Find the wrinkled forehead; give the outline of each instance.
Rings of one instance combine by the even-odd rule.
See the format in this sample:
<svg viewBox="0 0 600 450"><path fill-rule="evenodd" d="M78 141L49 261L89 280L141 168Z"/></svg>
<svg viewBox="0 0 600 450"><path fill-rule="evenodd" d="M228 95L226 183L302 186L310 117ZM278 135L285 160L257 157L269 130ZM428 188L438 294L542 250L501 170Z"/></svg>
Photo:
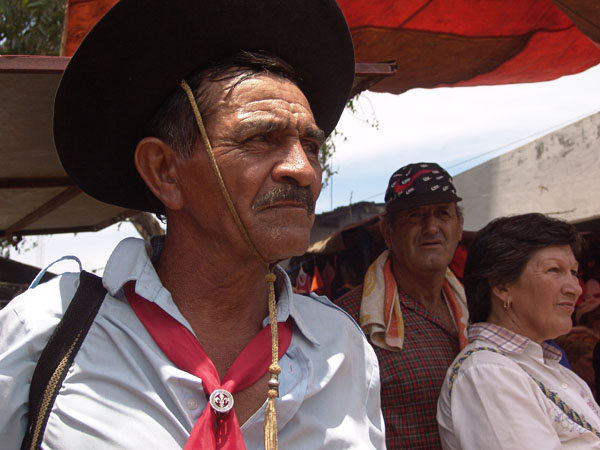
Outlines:
<svg viewBox="0 0 600 450"><path fill-rule="evenodd" d="M217 108L241 109L242 108L250 110L254 107L260 107L259 102L270 101L276 102L271 109L277 109L276 103L292 99L308 111L314 122L312 110L308 100L298 85L292 80L277 74L249 72L240 69L231 71L230 75L214 80L204 80L200 86L200 90L206 93L210 101L209 108L211 113Z"/></svg>
<svg viewBox="0 0 600 450"><path fill-rule="evenodd" d="M458 207L456 202L441 202L443 203L435 202L437 203L426 204L412 207L408 208L401 208L390 213L393 217L401 219L413 215L435 214L436 211L447 211L451 213L458 213Z"/></svg>
<svg viewBox="0 0 600 450"><path fill-rule="evenodd" d="M266 74L238 75L233 79L214 82L210 89L213 101L210 107L209 115L213 117L211 125L225 117L234 117L240 127L260 126L263 131L282 131L286 129L298 129L318 139L323 140L325 136L324 132L317 126L308 99L294 82L276 75Z"/></svg>
<svg viewBox="0 0 600 450"><path fill-rule="evenodd" d="M537 266L541 267L546 264L562 263L567 264L570 266L578 267L579 265L572 248L569 244L551 244L532 250L529 254L527 264L531 263L532 266Z"/></svg>
<svg viewBox="0 0 600 450"><path fill-rule="evenodd" d="M244 72L236 74L230 78L222 80L215 80L211 83L216 83L210 89L216 91L217 96L221 92L220 98L226 104L233 103L237 108L248 104L248 102L256 101L293 99L312 113L309 101L301 89L294 81L279 75L270 73L250 73Z"/></svg>

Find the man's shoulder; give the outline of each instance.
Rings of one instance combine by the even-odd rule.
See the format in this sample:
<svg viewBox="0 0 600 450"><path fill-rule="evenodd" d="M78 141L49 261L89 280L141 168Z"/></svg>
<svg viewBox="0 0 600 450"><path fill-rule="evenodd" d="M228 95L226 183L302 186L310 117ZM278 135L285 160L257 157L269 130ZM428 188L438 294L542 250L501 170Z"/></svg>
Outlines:
<svg viewBox="0 0 600 450"><path fill-rule="evenodd" d="M364 334L354 319L348 312L341 308L326 297L317 295L313 293L308 296L296 294L294 302L297 312L314 333L320 335L322 339L328 340L331 336L336 335L336 340L344 332L348 337L352 336L356 339L364 339ZM336 334L330 331L336 329Z"/></svg>
<svg viewBox="0 0 600 450"><path fill-rule="evenodd" d="M79 273L65 273L55 277L48 281L40 284L34 288L25 291L10 301L6 307L2 309L2 314L14 313L23 318L34 318L41 314L45 314L49 313L61 315L66 309L79 285Z"/></svg>
<svg viewBox="0 0 600 450"><path fill-rule="evenodd" d="M41 344L47 340L61 320L70 304L79 285L79 273L65 273L24 292L10 301L0 312L0 323L2 328L7 331L6 335L7 339L22 335Z"/></svg>
<svg viewBox="0 0 600 450"><path fill-rule="evenodd" d="M312 293L308 295L294 294L295 302L296 307L301 314L322 314L327 316L334 320L346 321L351 318L347 312L338 305L330 300L328 297Z"/></svg>
<svg viewBox="0 0 600 450"><path fill-rule="evenodd" d="M344 355L344 359L352 360L355 368L364 365L366 372L370 374L379 370L376 355L364 334L356 322L348 313L333 303L326 297L313 294L307 296L295 294L294 304L296 311L295 320L302 335L312 343L303 348L314 362L320 360L327 365L330 358L335 355Z"/></svg>
<svg viewBox="0 0 600 450"><path fill-rule="evenodd" d="M359 321L360 309L360 304L362 300L363 288L362 284L352 289L334 301L334 303L347 312L355 321Z"/></svg>

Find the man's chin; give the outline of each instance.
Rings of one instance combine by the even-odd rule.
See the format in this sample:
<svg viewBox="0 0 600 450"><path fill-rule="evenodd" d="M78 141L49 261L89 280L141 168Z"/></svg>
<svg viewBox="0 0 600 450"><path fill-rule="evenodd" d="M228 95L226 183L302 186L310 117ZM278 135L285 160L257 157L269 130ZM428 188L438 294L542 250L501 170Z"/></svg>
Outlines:
<svg viewBox="0 0 600 450"><path fill-rule="evenodd" d="M298 206L281 205L263 209L258 213L259 215L260 221L266 224L270 223L274 227L282 227L286 228L293 227L312 227L314 221L315 215L309 211L304 207Z"/></svg>
<svg viewBox="0 0 600 450"><path fill-rule="evenodd" d="M432 271L445 271L451 262L447 257L443 257L434 257L426 258L418 262L418 266L420 266L423 270Z"/></svg>
<svg viewBox="0 0 600 450"><path fill-rule="evenodd" d="M286 233L285 231L278 233L272 234L265 239L261 239L261 253L266 260L272 263L284 260L296 256L300 256L304 254L309 246L310 242L310 232L294 230L295 232L290 231Z"/></svg>

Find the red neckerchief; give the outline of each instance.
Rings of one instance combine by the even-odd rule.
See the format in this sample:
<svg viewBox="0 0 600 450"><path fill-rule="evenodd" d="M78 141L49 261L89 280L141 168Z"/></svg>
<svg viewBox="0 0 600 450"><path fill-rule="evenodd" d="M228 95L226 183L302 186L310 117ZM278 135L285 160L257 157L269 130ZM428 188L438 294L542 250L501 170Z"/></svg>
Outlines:
<svg viewBox="0 0 600 450"><path fill-rule="evenodd" d="M157 305L147 300L135 293L135 282L131 281L124 286L125 294L134 312L157 344L165 354L177 367L202 379L203 387L208 400L212 392L221 388L232 394L243 390L253 385L266 373L271 363L271 338L269 325L262 329L244 348L229 368L222 383L212 362L194 335L186 328ZM244 443L239 423L233 409L225 413L217 413L209 402L194 426L184 449L212 449L235 450L245 449ZM292 336L292 324L288 318L288 322L278 322L279 338L279 359L283 356L290 344ZM220 401L226 405L229 399L221 397Z"/></svg>

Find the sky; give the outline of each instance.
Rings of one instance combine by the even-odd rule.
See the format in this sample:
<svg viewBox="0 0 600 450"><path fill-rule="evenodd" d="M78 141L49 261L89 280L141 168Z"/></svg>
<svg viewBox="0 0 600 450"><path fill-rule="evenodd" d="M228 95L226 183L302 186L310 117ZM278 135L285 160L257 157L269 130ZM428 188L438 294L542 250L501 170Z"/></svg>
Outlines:
<svg viewBox="0 0 600 450"><path fill-rule="evenodd" d="M414 89L400 95L367 92L360 95L356 115L347 111L343 114L337 129L344 137L337 139L333 163L337 173L321 194L316 209L318 214L338 207L362 201L382 202L389 177L395 170L408 163L423 161L435 161L455 175L562 127L600 111L600 64L582 73L547 82L496 86L425 89ZM112 250L122 238L139 235L130 223L123 223L109 227L101 232L28 237L21 253L11 252L12 259L39 267L43 267L64 255L77 255L82 260L84 270L101 272ZM49 270L57 272L78 270L77 264L71 261L58 263Z"/></svg>
<svg viewBox="0 0 600 450"><path fill-rule="evenodd" d="M333 181L322 193L317 205L317 212L329 211L337 207L365 200L382 202L387 183L392 173L405 164L422 161L434 161L455 175L564 126L600 111L600 65L579 74L564 77L548 82L494 86L426 89L414 89L400 95L383 94L368 92L360 95L358 115L344 112L337 129L348 139L344 142L338 142L333 162L338 172ZM366 124L366 120L379 123L378 129Z"/></svg>

